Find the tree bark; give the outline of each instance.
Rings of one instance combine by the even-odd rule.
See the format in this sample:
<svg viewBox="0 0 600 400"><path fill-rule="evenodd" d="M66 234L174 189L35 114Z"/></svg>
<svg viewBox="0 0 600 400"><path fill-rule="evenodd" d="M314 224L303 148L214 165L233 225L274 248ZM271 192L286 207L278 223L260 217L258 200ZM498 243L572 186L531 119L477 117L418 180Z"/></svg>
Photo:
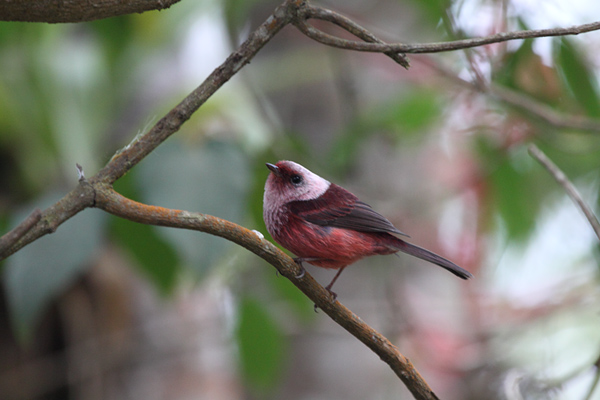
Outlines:
<svg viewBox="0 0 600 400"><path fill-rule="evenodd" d="M140 13L151 10L159 10L168 8L181 0L34 0L0 0L0 21L44 22L51 23L82 22L135 13Z"/></svg>

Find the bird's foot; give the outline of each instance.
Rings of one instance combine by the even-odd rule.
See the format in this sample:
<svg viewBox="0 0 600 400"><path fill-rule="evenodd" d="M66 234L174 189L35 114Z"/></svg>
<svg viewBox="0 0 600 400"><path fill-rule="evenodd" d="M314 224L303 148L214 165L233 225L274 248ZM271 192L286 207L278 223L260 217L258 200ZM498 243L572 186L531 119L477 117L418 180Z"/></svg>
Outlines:
<svg viewBox="0 0 600 400"><path fill-rule="evenodd" d="M330 294L332 298L332 303L336 301L338 296L337 293L336 293L331 290L332 285L329 285L324 288L330 293Z"/></svg>
<svg viewBox="0 0 600 400"><path fill-rule="evenodd" d="M338 296L337 293L333 292L331 289L332 284L325 287L325 288L329 293L331 296L331 303L334 303L337 299ZM317 314L318 312L317 310L318 308L317 304L314 304L314 310Z"/></svg>
<svg viewBox="0 0 600 400"><path fill-rule="evenodd" d="M299 279L300 279L304 277L306 272L306 270L302 264L306 259L298 257L293 259L295 262L300 268L301 269L300 274L299 274L294 278Z"/></svg>

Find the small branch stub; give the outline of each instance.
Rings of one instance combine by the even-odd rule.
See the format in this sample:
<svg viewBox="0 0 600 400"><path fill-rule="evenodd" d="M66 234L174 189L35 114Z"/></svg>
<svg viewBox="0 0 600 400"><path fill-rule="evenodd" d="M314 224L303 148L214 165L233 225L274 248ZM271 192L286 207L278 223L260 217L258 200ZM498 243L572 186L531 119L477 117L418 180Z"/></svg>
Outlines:
<svg viewBox="0 0 600 400"><path fill-rule="evenodd" d="M81 182L85 181L86 180L82 166L80 164L76 163L76 168L78 172L78 181Z"/></svg>

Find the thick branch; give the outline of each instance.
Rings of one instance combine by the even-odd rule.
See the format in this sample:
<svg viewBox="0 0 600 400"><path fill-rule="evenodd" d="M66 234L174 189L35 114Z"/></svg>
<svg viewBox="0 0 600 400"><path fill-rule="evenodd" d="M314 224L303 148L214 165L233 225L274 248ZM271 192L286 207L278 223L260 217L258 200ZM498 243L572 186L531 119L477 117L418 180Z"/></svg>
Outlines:
<svg viewBox="0 0 600 400"><path fill-rule="evenodd" d="M86 182L81 182L78 186L55 204L41 212L39 216L34 212L24 221L12 230L3 236L0 241L0 261L6 258L30 243L47 234L55 232L60 225L84 209L94 205L94 189Z"/></svg>
<svg viewBox="0 0 600 400"><path fill-rule="evenodd" d="M7 1L0 1L0 21L45 22L49 23L82 22L135 13L141 13L146 11L166 9L181 0L96 0L92 1L86 0L67 1L45 0L17 0Z"/></svg>
<svg viewBox="0 0 600 400"><path fill-rule="evenodd" d="M20 239L25 235L40 221L42 217L42 213L40 209L36 208L25 220L12 230L7 233L0 238L0 248L7 249L11 247Z"/></svg>
<svg viewBox="0 0 600 400"><path fill-rule="evenodd" d="M336 322L368 347L387 363L417 399L433 400L438 398L408 359L386 338L368 325L338 301L332 301L330 293L312 278L308 272L303 274L299 266L288 256L271 243L252 231L231 222L209 215L142 204L124 197L116 192L108 185L97 185L96 196L96 207L119 217L139 223L200 231L227 239L247 249L267 261L296 286L321 309Z"/></svg>

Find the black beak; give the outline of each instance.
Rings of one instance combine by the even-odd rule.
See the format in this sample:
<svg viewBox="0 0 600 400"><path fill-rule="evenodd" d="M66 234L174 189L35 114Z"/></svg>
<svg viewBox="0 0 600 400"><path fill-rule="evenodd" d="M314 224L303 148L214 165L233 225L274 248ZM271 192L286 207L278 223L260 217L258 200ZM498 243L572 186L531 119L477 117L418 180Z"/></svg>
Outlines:
<svg viewBox="0 0 600 400"><path fill-rule="evenodd" d="M266 163L267 168L273 172L276 176L280 176L280 171L279 167L275 165L270 163Z"/></svg>

